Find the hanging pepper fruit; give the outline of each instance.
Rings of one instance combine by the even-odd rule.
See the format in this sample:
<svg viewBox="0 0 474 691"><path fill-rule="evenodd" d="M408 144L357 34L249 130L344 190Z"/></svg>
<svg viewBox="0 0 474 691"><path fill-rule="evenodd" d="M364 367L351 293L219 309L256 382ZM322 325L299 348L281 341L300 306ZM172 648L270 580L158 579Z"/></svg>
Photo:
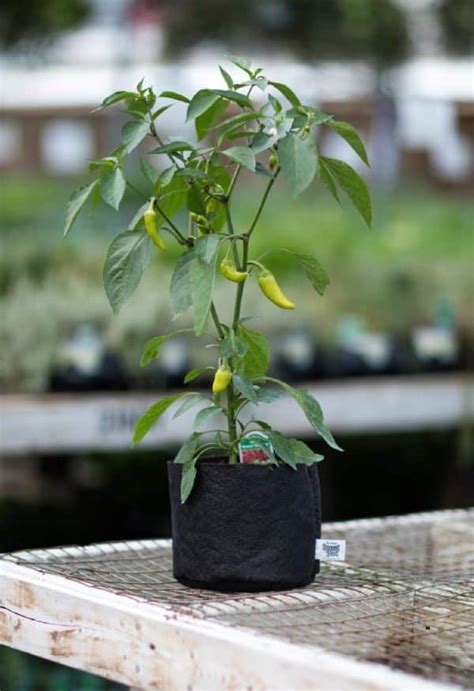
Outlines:
<svg viewBox="0 0 474 691"><path fill-rule="evenodd" d="M212 390L214 394L219 393L225 390L229 385L231 381L232 377L232 372L227 365L220 365L215 374L212 386Z"/></svg>
<svg viewBox="0 0 474 691"><path fill-rule="evenodd" d="M249 275L247 271L242 271L238 270L233 262L230 258L224 258L220 265L220 270L224 277L230 281L238 283L243 282Z"/></svg>
<svg viewBox="0 0 474 691"><path fill-rule="evenodd" d="M277 306L281 308L290 310L295 308L295 304L286 297L279 286L273 274L265 268L260 274L257 280L260 288L266 297Z"/></svg>
<svg viewBox="0 0 474 691"><path fill-rule="evenodd" d="M165 245L157 229L156 222L156 213L153 207L153 200L152 200L149 207L144 214L144 219L146 231L153 242L160 250L165 251L166 249Z"/></svg>

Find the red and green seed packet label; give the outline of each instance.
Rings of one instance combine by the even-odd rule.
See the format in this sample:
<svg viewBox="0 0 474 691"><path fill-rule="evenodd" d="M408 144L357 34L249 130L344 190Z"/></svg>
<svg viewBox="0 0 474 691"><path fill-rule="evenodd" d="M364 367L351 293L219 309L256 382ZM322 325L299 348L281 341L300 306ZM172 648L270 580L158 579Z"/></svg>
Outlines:
<svg viewBox="0 0 474 691"><path fill-rule="evenodd" d="M239 444L239 456L240 462L246 464L261 460L267 460L274 457L274 453L273 447L267 435L262 432L254 431L246 434Z"/></svg>

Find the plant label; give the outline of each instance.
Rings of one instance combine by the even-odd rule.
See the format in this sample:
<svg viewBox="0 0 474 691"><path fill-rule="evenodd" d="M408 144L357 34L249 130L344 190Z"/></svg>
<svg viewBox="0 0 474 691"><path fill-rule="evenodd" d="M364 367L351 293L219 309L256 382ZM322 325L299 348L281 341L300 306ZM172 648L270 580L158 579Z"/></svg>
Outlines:
<svg viewBox="0 0 474 691"><path fill-rule="evenodd" d="M346 544L346 540L328 540L318 539L316 542L315 558L324 561L345 561Z"/></svg>

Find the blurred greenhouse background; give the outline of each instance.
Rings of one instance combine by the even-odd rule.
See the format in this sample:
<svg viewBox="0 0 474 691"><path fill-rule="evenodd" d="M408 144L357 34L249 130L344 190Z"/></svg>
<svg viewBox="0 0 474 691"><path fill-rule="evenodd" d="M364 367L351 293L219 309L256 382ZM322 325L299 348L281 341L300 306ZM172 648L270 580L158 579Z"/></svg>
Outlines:
<svg viewBox="0 0 474 691"><path fill-rule="evenodd" d="M371 166L367 179L374 197L374 227L369 231L350 209L338 207L322 187L314 186L294 204L278 185L255 238L255 253L283 243L296 251L315 252L332 281L323 299L310 294L298 279L297 268L277 254L267 260L301 308L283 319L263 309L263 298L249 287L247 315L265 320L272 343L272 370L321 391L332 401L331 420L346 451L341 457L328 457L320 467L325 521L469 505L474 497L472 367L474 348L474 254L472 185L474 181L474 8L469 0L139 0L4 0L0 12L0 169L3 177L0 192L0 382L3 400L0 427L0 552L62 544L167 536L170 532L165 461L177 451L173 437L131 452L127 440L143 398L181 387L186 370L207 363L185 337L165 346L161 358L145 369L138 366L143 345L150 337L168 332L171 322L168 289L175 254L156 255L133 299L115 318L102 288L102 264L111 236L127 227L139 199L129 191L118 217L101 203L89 207L66 240L61 239L64 211L71 191L86 179L88 160L107 154L117 142L126 117L119 107L93 113L104 96L118 89L134 88L138 81L190 95L205 84L222 85L216 65L224 63L226 53L243 54L295 88L306 101L357 126L368 145ZM96 679L0 649L0 688L4 691L62 691L117 688ZM409 385L414 387L412 424L385 427L371 422L372 401L383 403ZM366 403L366 423L358 430L346 420L347 400L356 385ZM352 150L334 135L320 141L321 151L358 165ZM253 213L259 193L242 178L245 203L235 210L238 228ZM164 137L175 135L176 112L185 113L179 103L162 118ZM55 425L55 400L63 409L64 430ZM96 439L98 443L70 441L68 424L79 430L74 438ZM138 164L133 172L138 190L145 182ZM109 424L107 445L99 442ZM224 286L217 302L226 303ZM306 430L308 444L319 446ZM442 397L446 390L456 403Z"/></svg>

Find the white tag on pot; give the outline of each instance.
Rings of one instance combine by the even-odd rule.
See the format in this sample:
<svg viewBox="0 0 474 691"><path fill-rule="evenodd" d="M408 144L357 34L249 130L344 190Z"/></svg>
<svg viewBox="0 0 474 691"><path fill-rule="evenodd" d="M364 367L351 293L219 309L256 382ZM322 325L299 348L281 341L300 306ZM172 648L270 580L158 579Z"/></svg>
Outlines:
<svg viewBox="0 0 474 691"><path fill-rule="evenodd" d="M316 542L315 558L322 561L345 561L346 544L346 540L339 540L317 539Z"/></svg>

